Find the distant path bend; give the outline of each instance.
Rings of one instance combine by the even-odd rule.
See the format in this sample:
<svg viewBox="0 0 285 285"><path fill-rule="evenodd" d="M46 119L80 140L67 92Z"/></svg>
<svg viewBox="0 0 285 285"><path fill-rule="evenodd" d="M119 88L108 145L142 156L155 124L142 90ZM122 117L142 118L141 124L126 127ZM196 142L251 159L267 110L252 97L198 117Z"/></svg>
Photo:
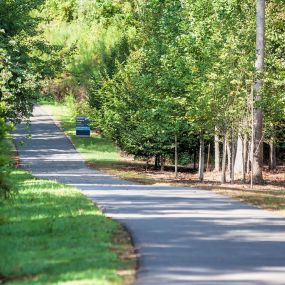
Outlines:
<svg viewBox="0 0 285 285"><path fill-rule="evenodd" d="M240 203L229 198L206 191L188 188L140 185L132 182L125 181L91 169L86 166L82 157L76 151L70 142L61 131L57 128L52 119L43 108L37 106L34 110L34 116L31 120L31 129L32 139L25 138L26 130L25 125L20 125L14 135L18 148L22 166L36 176L54 180L73 185L105 209L107 214L125 224L131 232L140 254L140 265L136 285L285 285L285 221L284 217ZM19 147L21 139L25 141L24 146Z"/></svg>

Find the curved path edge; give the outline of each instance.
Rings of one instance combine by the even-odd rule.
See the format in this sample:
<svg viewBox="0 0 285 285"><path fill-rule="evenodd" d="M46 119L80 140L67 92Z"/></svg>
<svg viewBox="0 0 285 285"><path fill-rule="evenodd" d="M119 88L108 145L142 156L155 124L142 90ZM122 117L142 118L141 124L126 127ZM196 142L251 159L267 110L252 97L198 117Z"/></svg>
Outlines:
<svg viewBox="0 0 285 285"><path fill-rule="evenodd" d="M140 264L135 285L265 285L285 285L285 220L283 216L247 205L226 197L204 190L180 187L149 185L142 185L117 178L87 167L83 158L74 148L63 132L57 127L49 114L41 106L36 106L31 121L30 138L26 137L27 131L24 125L19 125L14 135L22 167L31 172L37 177L54 180L75 186L102 208L107 215L116 219L127 227L131 233L140 254L139 262Z"/></svg>

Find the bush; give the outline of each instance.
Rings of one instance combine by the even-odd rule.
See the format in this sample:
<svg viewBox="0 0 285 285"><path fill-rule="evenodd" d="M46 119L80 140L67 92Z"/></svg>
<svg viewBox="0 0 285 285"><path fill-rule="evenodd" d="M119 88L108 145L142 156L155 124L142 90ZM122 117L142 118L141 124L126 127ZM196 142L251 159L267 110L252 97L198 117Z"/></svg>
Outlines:
<svg viewBox="0 0 285 285"><path fill-rule="evenodd" d="M10 159L10 149L6 139L9 127L6 123L4 119L4 115L5 105L2 101L2 103L0 103L0 198L7 198L10 196L12 187L12 183L10 183L9 176L10 170L9 172L11 160Z"/></svg>
<svg viewBox="0 0 285 285"><path fill-rule="evenodd" d="M10 153L8 144L3 138L1 143L0 141L0 190L0 198L2 199L6 199L10 197L12 193L12 188L13 190L12 184L10 180L11 162L11 160L9 154Z"/></svg>

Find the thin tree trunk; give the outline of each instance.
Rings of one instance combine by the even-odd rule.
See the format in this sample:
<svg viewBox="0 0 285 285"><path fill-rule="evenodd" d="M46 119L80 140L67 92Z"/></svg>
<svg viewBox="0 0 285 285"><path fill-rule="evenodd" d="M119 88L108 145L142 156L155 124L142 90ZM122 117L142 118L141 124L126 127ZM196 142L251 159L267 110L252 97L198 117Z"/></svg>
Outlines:
<svg viewBox="0 0 285 285"><path fill-rule="evenodd" d="M240 174L244 172L244 166L243 149L243 143L244 143L242 138L240 134L238 136L236 152L235 158L234 169L235 174Z"/></svg>
<svg viewBox="0 0 285 285"><path fill-rule="evenodd" d="M161 156L161 171L164 171L165 162L165 158L162 154Z"/></svg>
<svg viewBox="0 0 285 285"><path fill-rule="evenodd" d="M200 142L199 159L199 179L202 183L204 180L204 139L201 135Z"/></svg>
<svg viewBox="0 0 285 285"><path fill-rule="evenodd" d="M243 157L244 161L244 174L245 176L248 172L248 167L247 163L248 159L248 138L246 134L243 141L243 147L244 159Z"/></svg>
<svg viewBox="0 0 285 285"><path fill-rule="evenodd" d="M178 174L178 148L177 135L175 135L175 178L177 178Z"/></svg>
<svg viewBox="0 0 285 285"><path fill-rule="evenodd" d="M252 150L252 143L250 139L248 142L248 151L247 166L247 175L249 175L251 171L251 166Z"/></svg>
<svg viewBox="0 0 285 285"><path fill-rule="evenodd" d="M145 168L145 172L149 171L148 170L149 162L149 158L147 158Z"/></svg>
<svg viewBox="0 0 285 285"><path fill-rule="evenodd" d="M194 171L196 169L197 157L197 151L195 148L194 153L193 161L193 165Z"/></svg>
<svg viewBox="0 0 285 285"><path fill-rule="evenodd" d="M220 170L220 158L219 141L219 136L217 134L217 128L215 128L215 136L214 140L215 148L215 171L219 172Z"/></svg>
<svg viewBox="0 0 285 285"><path fill-rule="evenodd" d="M261 91L263 83L260 77L264 69L265 38L265 0L256 0L256 65L255 63L256 71L256 80L254 86L254 105L261 101ZM252 178L253 182L259 184L263 182L262 167L263 169L263 112L261 108L254 106L253 115L253 130L254 134L253 147L252 174Z"/></svg>
<svg viewBox="0 0 285 285"><path fill-rule="evenodd" d="M226 135L225 133L223 140L223 145L222 162L222 168L221 179L221 183L223 183L223 185L226 181L226 155L227 157L226 152L227 152L226 147L227 142L226 141Z"/></svg>
<svg viewBox="0 0 285 285"><path fill-rule="evenodd" d="M250 152L251 150L250 161L250 185L252 189L253 187L253 183L254 185L253 178L253 167L254 151L254 126L253 119L254 121L253 109L252 111L252 130L251 145Z"/></svg>
<svg viewBox="0 0 285 285"><path fill-rule="evenodd" d="M276 167L277 163L276 162L276 147L273 141L273 140L272 138L269 144L270 148L269 165L269 169L272 171L276 171Z"/></svg>
<svg viewBox="0 0 285 285"><path fill-rule="evenodd" d="M209 167L210 163L210 157L211 145L209 142L208 147L207 160L206 171L209 172L210 170L210 165Z"/></svg>
<svg viewBox="0 0 285 285"><path fill-rule="evenodd" d="M243 163L242 172L242 181L244 184L246 179L245 175L246 171L245 173L246 161L246 156L245 151L246 153L246 149L245 138L242 142L242 165Z"/></svg>
<svg viewBox="0 0 285 285"><path fill-rule="evenodd" d="M235 183L234 182L234 168L235 160L234 162L235 152L235 147L233 134L231 131L231 142L230 146L231 152L231 163L230 178L231 184Z"/></svg>
<svg viewBox="0 0 285 285"><path fill-rule="evenodd" d="M230 143L227 138L226 142L227 156L227 170L230 174L231 170L231 160L232 162L231 153Z"/></svg>
<svg viewBox="0 0 285 285"><path fill-rule="evenodd" d="M157 155L155 155L155 169L158 169L159 165L159 156Z"/></svg>

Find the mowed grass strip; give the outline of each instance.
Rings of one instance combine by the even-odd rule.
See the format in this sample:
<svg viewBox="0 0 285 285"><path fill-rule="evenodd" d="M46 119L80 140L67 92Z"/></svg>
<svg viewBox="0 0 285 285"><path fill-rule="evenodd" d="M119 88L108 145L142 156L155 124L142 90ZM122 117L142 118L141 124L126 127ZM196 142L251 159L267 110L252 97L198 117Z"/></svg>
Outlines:
<svg viewBox="0 0 285 285"><path fill-rule="evenodd" d="M25 171L15 169L10 176L19 192L10 200L0 200L0 283L19 284L84 284L109 285L130 284L134 275L135 257L131 255L132 247L127 237L118 243L115 237L121 236L123 230L118 223L104 216L94 204L74 188L51 181L37 179ZM121 277L120 272L124 272L125 276ZM122 252L127 258L121 258Z"/></svg>
<svg viewBox="0 0 285 285"><path fill-rule="evenodd" d="M76 121L76 117L70 108L62 103L56 103L54 104L44 104L45 107L53 116L60 124L61 127L64 131L71 139L77 150L84 155L85 159L89 162L96 163L115 163L119 162L120 157L118 149L110 140L99 135L93 133L90 137L77 137L75 134Z"/></svg>

